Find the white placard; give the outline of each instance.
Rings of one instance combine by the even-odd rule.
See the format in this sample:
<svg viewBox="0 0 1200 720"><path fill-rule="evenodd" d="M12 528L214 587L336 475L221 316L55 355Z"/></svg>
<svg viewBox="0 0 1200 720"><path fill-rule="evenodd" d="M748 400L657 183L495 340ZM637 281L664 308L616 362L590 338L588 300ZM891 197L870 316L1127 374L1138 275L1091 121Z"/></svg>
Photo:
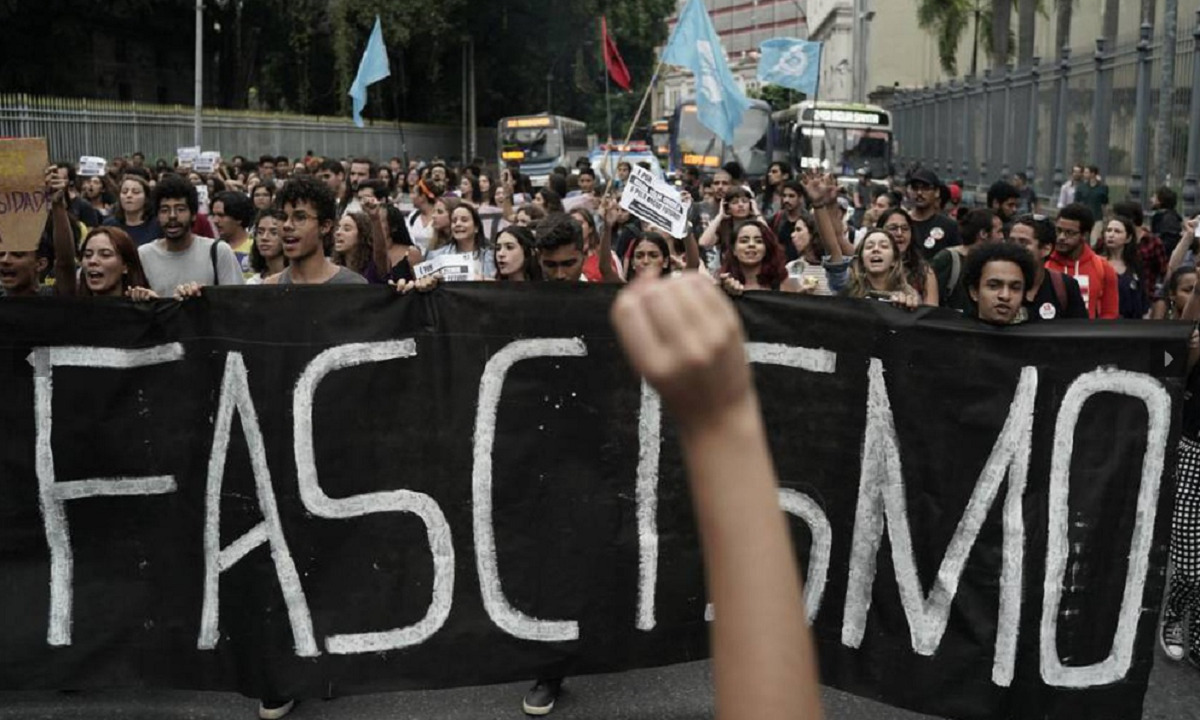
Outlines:
<svg viewBox="0 0 1200 720"><path fill-rule="evenodd" d="M682 238L686 233L690 199L685 201L679 190L666 182L657 178L649 171L634 165L621 197L620 206L643 221L664 229L676 238Z"/></svg>
<svg viewBox="0 0 1200 720"><path fill-rule="evenodd" d="M482 273L481 261L474 255L470 253L440 255L420 263L413 268L415 278L420 279L435 273L440 273L442 281L452 282L457 281L469 281L481 279Z"/></svg>
<svg viewBox="0 0 1200 720"><path fill-rule="evenodd" d="M177 157L178 161L181 165L186 164L191 165L201 153L201 146L189 146L187 147L181 147L177 148Z"/></svg>
<svg viewBox="0 0 1200 720"><path fill-rule="evenodd" d="M193 168L197 173L208 174L214 172L219 165L221 160L221 156L219 151L203 151L195 159Z"/></svg>
<svg viewBox="0 0 1200 720"><path fill-rule="evenodd" d="M78 163L78 169L77 174L82 177L100 177L105 174L107 162L104 157L81 156Z"/></svg>
<svg viewBox="0 0 1200 720"><path fill-rule="evenodd" d="M209 208L209 189L207 185L203 184L196 186L198 198L198 205L199 212L207 215Z"/></svg>

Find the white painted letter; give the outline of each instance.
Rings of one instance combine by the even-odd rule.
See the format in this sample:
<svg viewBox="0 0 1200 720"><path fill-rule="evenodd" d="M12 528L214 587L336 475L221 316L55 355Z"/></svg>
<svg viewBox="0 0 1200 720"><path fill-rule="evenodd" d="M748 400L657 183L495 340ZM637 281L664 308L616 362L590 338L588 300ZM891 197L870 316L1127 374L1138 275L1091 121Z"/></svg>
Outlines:
<svg viewBox="0 0 1200 720"><path fill-rule="evenodd" d="M316 389L322 380L333 371L365 364L416 356L415 340L407 340L343 345L324 351L311 362L298 380L293 397L294 449L301 498L306 509L318 517L333 519L347 519L381 512L410 512L418 516L425 525L434 565L434 582L429 610L420 621L407 627L378 632L332 635L326 639L326 649L333 654L380 652L420 644L437 632L446 621L452 606L455 571L455 560L450 528L437 502L425 494L407 490L368 493L335 499L328 496L320 486L313 442L313 408Z"/></svg>
<svg viewBox="0 0 1200 720"><path fill-rule="evenodd" d="M828 574L832 548L832 528L822 508L811 498L795 490L782 488L779 491L780 504L784 511L802 520L809 527L812 538L808 571L806 575L804 590L807 619L810 625L815 619L819 611Z"/></svg>
<svg viewBox="0 0 1200 720"><path fill-rule="evenodd" d="M637 630L648 631L656 627L655 608L658 559L657 502L658 470L661 439L661 402L656 393L643 381L641 407L639 415L639 459L637 481L637 506L639 549L639 569ZM748 362L797 368L811 372L832 374L836 367L836 353L826 350L766 343L747 343ZM810 621L818 609L828 567L829 548L825 548L826 558L819 579L810 566L807 581L817 584L817 592L805 587ZM816 540L821 529L809 523L814 539L814 561L818 560ZM807 521L811 513L796 514ZM804 504L797 500L792 506L798 508Z"/></svg>
<svg viewBox="0 0 1200 720"><path fill-rule="evenodd" d="M543 620L528 616L510 605L501 587L492 519L492 456L498 408L507 371L520 361L541 357L586 357L587 348L581 339L566 339L535 339L512 341L488 360L480 382L474 440L473 489L473 526L477 569L485 608L496 625L515 637L545 642L574 640L578 638L578 624L574 621Z"/></svg>
<svg viewBox="0 0 1200 720"><path fill-rule="evenodd" d="M928 596L924 594L913 554L898 441L880 359L870 361L866 428L842 633L843 645L857 648L861 644L871 603L877 556L886 522L901 602L908 620L913 650L922 655L933 656L945 631L950 608L971 549L1006 476L1009 482L1003 513L1003 552L996 646L992 677L995 684L1008 687L1013 677L1020 613L1024 540L1022 501L1027 479L1038 376L1035 367L1023 367L1006 422L985 465L940 566Z"/></svg>
<svg viewBox="0 0 1200 720"><path fill-rule="evenodd" d="M1098 369L1075 379L1063 399L1056 424L1050 477L1047 552L1040 642L1041 674L1047 685L1077 688L1111 684L1125 679L1131 665L1138 623L1141 616L1144 590L1171 417L1171 398L1159 381L1145 374L1109 369ZM1068 528L1070 468L1077 422L1087 400L1100 392L1124 395L1142 400L1148 411L1148 432L1123 598L1111 652L1104 661L1086 666L1067 667L1062 664L1057 647L1058 617L1069 553Z"/></svg>
<svg viewBox="0 0 1200 720"><path fill-rule="evenodd" d="M125 478L103 478L56 482L52 445L53 367L58 366L129 369L178 361L184 356L184 349L178 342L144 349L128 349L73 346L34 348L28 359L34 370L35 450L40 506L50 553L51 572L50 607L47 643L53 646L70 646L73 603L73 554L64 501L106 496L159 495L176 491L176 481L172 475Z"/></svg>
<svg viewBox="0 0 1200 720"><path fill-rule="evenodd" d="M234 565L254 549L265 543L269 546L284 600L287 605L296 654L303 657L313 657L320 654L314 638L311 616L298 573L285 539L271 482L261 431L249 389L248 374L240 353L230 352L227 357L216 419L206 487L206 515L204 541L205 573L201 625L197 646L201 650L215 649L219 636L219 575ZM220 502L234 411L239 413L252 467L258 501L264 520L225 548L220 547Z"/></svg>

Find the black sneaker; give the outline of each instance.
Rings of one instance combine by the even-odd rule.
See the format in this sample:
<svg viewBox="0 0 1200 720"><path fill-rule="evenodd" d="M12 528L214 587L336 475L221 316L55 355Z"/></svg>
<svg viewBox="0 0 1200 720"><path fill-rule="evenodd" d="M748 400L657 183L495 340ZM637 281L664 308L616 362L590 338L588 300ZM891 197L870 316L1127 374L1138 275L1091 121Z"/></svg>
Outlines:
<svg viewBox="0 0 1200 720"><path fill-rule="evenodd" d="M533 716L541 716L549 714L553 709L556 700L561 690L562 678L554 679L539 679L532 688L528 691L523 700L523 710L525 714Z"/></svg>
<svg viewBox="0 0 1200 720"><path fill-rule="evenodd" d="M1184 660L1185 654L1192 655L1185 652L1185 635L1182 622L1165 620L1161 623L1159 637L1160 645L1168 658L1174 661Z"/></svg>
<svg viewBox="0 0 1200 720"><path fill-rule="evenodd" d="M261 720L277 720L286 716L293 708L295 704L295 699L262 699L259 706L258 715Z"/></svg>

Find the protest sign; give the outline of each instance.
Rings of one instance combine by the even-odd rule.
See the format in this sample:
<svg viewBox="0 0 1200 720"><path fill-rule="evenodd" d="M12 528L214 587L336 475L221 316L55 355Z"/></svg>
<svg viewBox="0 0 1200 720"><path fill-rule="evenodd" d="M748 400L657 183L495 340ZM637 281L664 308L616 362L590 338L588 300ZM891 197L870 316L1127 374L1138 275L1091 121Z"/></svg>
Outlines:
<svg viewBox="0 0 1200 720"><path fill-rule="evenodd" d="M177 148L177 159L180 165L191 167L199 156L201 152L201 146L187 146Z"/></svg>
<svg viewBox="0 0 1200 720"><path fill-rule="evenodd" d="M203 151L194 160L193 168L197 173L204 174L210 174L219 166L221 159L220 151Z"/></svg>
<svg viewBox="0 0 1200 720"><path fill-rule="evenodd" d="M90 156L81 156L78 163L77 174L82 177L100 177L105 174L107 162L105 158Z"/></svg>
<svg viewBox="0 0 1200 720"><path fill-rule="evenodd" d="M620 206L647 223L660 227L677 239L686 236L690 198L684 199L679 189L656 177L649 171L634 165L621 197Z"/></svg>
<svg viewBox="0 0 1200 720"><path fill-rule="evenodd" d="M476 280L480 279L482 272L481 263L477 257L469 253L440 255L419 264L413 268L415 278L420 279L439 272L442 280L451 282Z"/></svg>
<svg viewBox="0 0 1200 720"><path fill-rule="evenodd" d="M37 249L48 216L50 203L46 188L45 173L49 163L47 146L44 138L17 138L13 139L0 139L0 251L32 251Z"/></svg>
<svg viewBox="0 0 1200 720"><path fill-rule="evenodd" d="M410 688L470 685L619 670L693 660L707 655L706 595L699 547L677 435L656 394L629 373L608 319L613 287L479 283L402 296L380 287L208 288L200 299L151 306L52 299L0 302L1 427L0 460L0 690L145 685L305 697ZM865 301L764 293L738 301L785 512L794 539L824 683L942 718L1140 719L1163 588L1188 324L1058 322L997 330L934 308L911 313Z"/></svg>

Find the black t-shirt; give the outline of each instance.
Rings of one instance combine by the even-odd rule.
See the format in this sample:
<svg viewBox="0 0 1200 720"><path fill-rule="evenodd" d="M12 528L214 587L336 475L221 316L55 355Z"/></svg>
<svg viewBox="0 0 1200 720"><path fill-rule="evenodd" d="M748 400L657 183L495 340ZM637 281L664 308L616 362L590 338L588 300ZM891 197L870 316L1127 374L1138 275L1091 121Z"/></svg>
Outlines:
<svg viewBox="0 0 1200 720"><path fill-rule="evenodd" d="M1077 281L1070 276L1047 269L1041 285L1033 301L1027 299L1024 304L1028 317L1028 322L1037 322L1056 319L1089 319L1087 306L1084 301ZM1064 295L1066 302L1065 306L1060 300L1052 279L1052 273L1061 275L1063 281Z"/></svg>
<svg viewBox="0 0 1200 720"><path fill-rule="evenodd" d="M931 258L944 248L961 245L962 241L960 232L956 222L944 214L939 213L923 221L912 220L912 241L927 260Z"/></svg>

